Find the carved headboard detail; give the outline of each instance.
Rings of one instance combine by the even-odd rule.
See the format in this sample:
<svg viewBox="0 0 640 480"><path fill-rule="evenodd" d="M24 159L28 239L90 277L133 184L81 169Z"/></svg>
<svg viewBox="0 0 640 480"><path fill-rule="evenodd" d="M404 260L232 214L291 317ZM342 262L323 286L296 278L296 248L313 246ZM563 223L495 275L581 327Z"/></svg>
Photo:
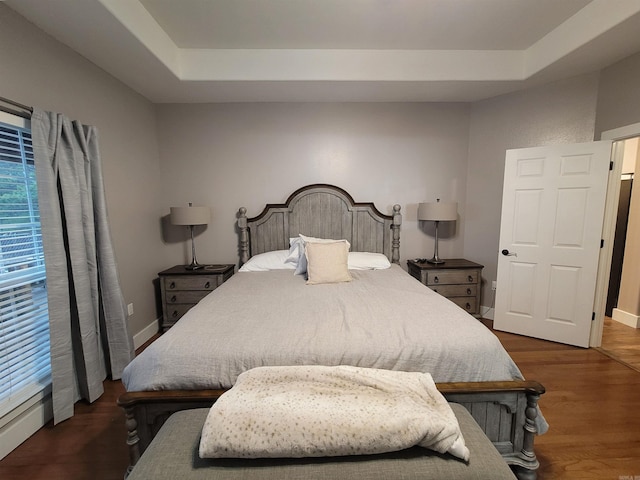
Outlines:
<svg viewBox="0 0 640 480"><path fill-rule="evenodd" d="M393 205L393 215L386 215L379 212L373 203L356 203L346 191L338 187L325 184L313 184L301 188L291 194L284 204L267 204L262 212L257 217L247 218L245 207L240 208L237 221L240 234L240 264L244 263L253 255L275 250L289 249L289 239L300 234L322 238L347 239L351 244L351 251L384 253L393 263L399 263L400 226L402 219L399 205Z"/></svg>

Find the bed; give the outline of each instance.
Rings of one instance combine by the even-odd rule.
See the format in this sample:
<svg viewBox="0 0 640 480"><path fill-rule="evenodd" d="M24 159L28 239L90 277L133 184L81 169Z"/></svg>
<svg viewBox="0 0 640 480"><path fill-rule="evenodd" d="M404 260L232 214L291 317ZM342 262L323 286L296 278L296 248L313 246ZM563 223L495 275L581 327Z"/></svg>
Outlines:
<svg viewBox="0 0 640 480"><path fill-rule="evenodd" d="M238 211L240 271L190 310L178 323L153 343L124 370L123 379L127 392L117 401L125 410L131 461L133 466L166 419L176 411L209 406L234 383L239 374L254 367L270 365L348 365L393 370L430 372L448 401L464 405L519 478L534 478L538 463L533 448L534 436L547 428L536 404L544 389L538 382L524 380L518 369L494 335L476 319L409 276L399 265L401 206L392 205L390 215L383 214L371 203L356 203L347 192L335 186L318 184L304 187L291 194L284 204L268 204L258 216L248 219L246 208ZM293 240L302 235L323 239L342 239L348 243L351 282L306 284L316 277L316 263L309 263L308 275L293 275L299 264L280 268L270 266L294 257ZM382 255L389 265L377 268Z"/></svg>

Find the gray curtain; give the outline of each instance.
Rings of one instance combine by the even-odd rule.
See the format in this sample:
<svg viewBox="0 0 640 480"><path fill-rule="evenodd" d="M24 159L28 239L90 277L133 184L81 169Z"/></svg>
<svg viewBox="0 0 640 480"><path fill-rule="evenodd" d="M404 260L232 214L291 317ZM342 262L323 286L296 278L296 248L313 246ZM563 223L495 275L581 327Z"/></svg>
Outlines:
<svg viewBox="0 0 640 480"><path fill-rule="evenodd" d="M96 128L71 120L62 115L34 109L31 125L47 280L51 345L52 391L55 424L74 415L74 402L81 398L93 403L103 392L103 381L107 375L119 379L123 369L133 357L133 343L126 324L127 312L119 284L117 268L110 237Z"/></svg>

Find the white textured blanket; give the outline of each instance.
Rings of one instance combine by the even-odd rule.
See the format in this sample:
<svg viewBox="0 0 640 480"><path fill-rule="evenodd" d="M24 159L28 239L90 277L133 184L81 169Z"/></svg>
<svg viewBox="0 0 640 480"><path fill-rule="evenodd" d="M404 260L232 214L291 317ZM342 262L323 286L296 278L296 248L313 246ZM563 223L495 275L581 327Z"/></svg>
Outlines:
<svg viewBox="0 0 640 480"><path fill-rule="evenodd" d="M437 389L430 374L393 371L345 366L279 366L254 368L241 374L234 387L220 397L210 410L203 428L199 453L202 458L245 458L312 457L375 454L400 450L418 445L443 453L448 452L467 461L469 456L457 420L449 405Z"/></svg>

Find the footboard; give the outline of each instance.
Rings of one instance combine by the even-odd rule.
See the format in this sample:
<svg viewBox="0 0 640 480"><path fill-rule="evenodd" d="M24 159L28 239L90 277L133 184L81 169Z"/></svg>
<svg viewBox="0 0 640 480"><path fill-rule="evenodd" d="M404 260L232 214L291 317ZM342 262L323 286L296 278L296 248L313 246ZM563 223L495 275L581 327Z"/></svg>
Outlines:
<svg viewBox="0 0 640 480"><path fill-rule="evenodd" d="M534 480L539 463L534 452L534 438L537 433L536 420L538 413L537 403L539 398L546 390L540 383L533 381L511 381L507 382L446 383L437 384L438 388L448 401L461 404L467 409L510 466L520 480Z"/></svg>
<svg viewBox="0 0 640 480"><path fill-rule="evenodd" d="M460 403L468 409L476 421L520 479L535 479L538 462L533 449L534 438L537 432L535 421L537 414L537 400L545 392L543 385L533 381L509 381L505 382L441 383L436 386L450 402ZM125 410L128 435L127 439L130 455L130 465L128 471L131 470L162 425L171 414L181 410L196 408L209 407L223 394L225 390L202 390L200 391L175 391L129 392L120 396L117 404Z"/></svg>
<svg viewBox="0 0 640 480"><path fill-rule="evenodd" d="M127 392L121 395L117 400L117 404L124 409L127 429L127 444L129 449L130 463L127 473L131 470L166 420L172 414L178 411L197 408L210 407L226 390L195 390L193 391L161 391Z"/></svg>

